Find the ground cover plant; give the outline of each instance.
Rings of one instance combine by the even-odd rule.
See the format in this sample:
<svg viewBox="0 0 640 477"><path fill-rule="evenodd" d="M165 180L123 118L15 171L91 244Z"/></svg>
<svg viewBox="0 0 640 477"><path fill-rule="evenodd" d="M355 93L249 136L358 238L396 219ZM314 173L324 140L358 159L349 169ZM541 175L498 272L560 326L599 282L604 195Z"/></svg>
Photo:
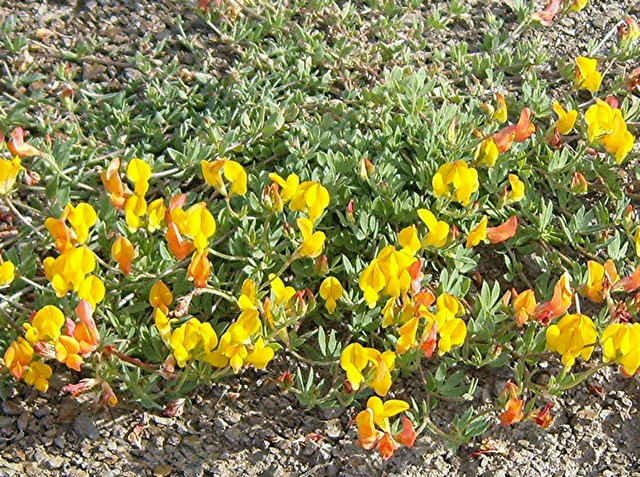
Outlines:
<svg viewBox="0 0 640 477"><path fill-rule="evenodd" d="M81 45L75 53L48 46L47 31L38 32L40 53L59 57L54 96L29 86L40 80L28 42L23 41L11 16L2 25L5 77L2 81L0 187L3 223L0 273L4 396L26 384L47 395L66 393L107 406L130 401L172 416L201 388L217 380L231 380L250 367L265 371L305 406L354 409L353 429L360 445L389 458L427 432L458 448L487 433L495 422L510 426L529 419L543 427L552 426L557 397L609 366L632 378L640 365L640 326L637 322L640 234L635 210L640 30L633 16L619 19L612 48L597 37L581 54L561 58L552 72L534 33L586 8L586 1L512 2L508 8L521 25L514 31L502 32L502 19L489 15L478 51L459 41L446 51L419 42L426 26L444 31L469 17L467 4L453 1L429 11L424 22L412 19L422 2L368 2L365 7L319 0L295 4L200 2L194 10L240 65L227 74L185 68L176 60L154 68L161 51L135 57L136 79L122 88L74 89L74 61L94 55L99 43ZM205 62L202 47L185 35L178 40L190 54ZM464 409L445 423L436 418L441 407ZM498 382L501 388L486 400L481 390ZM328 26L341 24L339 35Z"/></svg>

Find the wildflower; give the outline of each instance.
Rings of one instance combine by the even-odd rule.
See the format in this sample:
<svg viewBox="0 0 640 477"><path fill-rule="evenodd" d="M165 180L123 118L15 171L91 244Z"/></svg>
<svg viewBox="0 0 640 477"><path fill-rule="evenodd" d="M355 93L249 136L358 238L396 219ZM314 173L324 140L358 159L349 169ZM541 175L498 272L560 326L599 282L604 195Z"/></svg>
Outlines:
<svg viewBox="0 0 640 477"><path fill-rule="evenodd" d="M134 192L136 196L143 198L148 190L149 188L149 181L152 172L150 165L145 161L134 157L128 164L126 173L129 180L134 183Z"/></svg>
<svg viewBox="0 0 640 477"><path fill-rule="evenodd" d="M172 220L176 223L181 233L192 239L195 247L199 251L204 251L208 246L208 240L216 233L216 222L204 201L193 205L186 211L179 207L171 211Z"/></svg>
<svg viewBox="0 0 640 477"><path fill-rule="evenodd" d="M558 132L562 135L566 135L570 133L574 128L575 124L577 120L578 114L577 110L565 110L559 102L555 101L552 106L553 110L558 117L555 127Z"/></svg>
<svg viewBox="0 0 640 477"><path fill-rule="evenodd" d="M501 243L515 236L518 228L519 222L517 216L512 216L506 221L502 224L498 226L494 227L489 227L486 231L488 240L493 244Z"/></svg>
<svg viewBox="0 0 640 477"><path fill-rule="evenodd" d="M508 174L508 180L510 185L510 189L506 195L506 199L507 203L513 203L518 202L525 197L525 185L523 181L515 174Z"/></svg>
<svg viewBox="0 0 640 477"><path fill-rule="evenodd" d="M483 216L479 223L469 232L466 242L466 248L472 248L478 245L486 239L487 234L488 216Z"/></svg>
<svg viewBox="0 0 640 477"><path fill-rule="evenodd" d="M28 366L33 361L34 350L30 343L22 337L20 337L12 342L6 350L4 356L4 363L11 373L16 379L21 379L26 371Z"/></svg>
<svg viewBox="0 0 640 477"><path fill-rule="evenodd" d="M620 109L614 108L606 102L596 98L596 104L589 107L585 114L585 120L588 126L588 137L589 141L603 145L606 151L614 156L618 164L622 163L633 147L636 138L629 132L627 125Z"/></svg>
<svg viewBox="0 0 640 477"><path fill-rule="evenodd" d="M166 314L167 313L160 308L155 308L153 316L154 318L154 323L159 333L161 338L166 344L170 344L171 332L171 326L170 321Z"/></svg>
<svg viewBox="0 0 640 477"><path fill-rule="evenodd" d="M43 155L42 152L24 141L25 131L22 127L18 127L13 130L7 143L7 147L12 154L20 158Z"/></svg>
<svg viewBox="0 0 640 477"><path fill-rule="evenodd" d="M492 137L500 153L504 153L511 149L514 142L522 143L534 134L536 129L531 120L533 115L532 111L528 108L524 108L521 112L517 123L506 127L495 133Z"/></svg>
<svg viewBox="0 0 640 477"><path fill-rule="evenodd" d="M432 179L432 184L436 197L442 197L453 198L464 206L468 206L471 201L471 196L478 190L479 186L478 175L476 169L469 167L467 163L462 160L442 164Z"/></svg>
<svg viewBox="0 0 640 477"><path fill-rule="evenodd" d="M373 410L374 419L374 423L384 431L389 433L390 429L390 425L389 418L399 414L409 409L409 404L404 401L396 399L387 400L383 402L378 396L371 396L367 402L367 408Z"/></svg>
<svg viewBox="0 0 640 477"><path fill-rule="evenodd" d="M197 318L193 318L188 321L173 331L170 338L170 346L177 363L181 368L185 367L188 361L204 358L214 350L218 343L218 338L210 323L206 322L202 324Z"/></svg>
<svg viewBox="0 0 640 477"><path fill-rule="evenodd" d="M533 416L536 423L540 426L546 429L552 424L554 419L551 414L551 410L553 406L553 402L548 402L542 410L536 412Z"/></svg>
<svg viewBox="0 0 640 477"><path fill-rule="evenodd" d="M294 288L290 286L285 286L283 281L280 278L273 274L271 274L269 278L270 280L271 292L274 299L274 303L278 306L282 306L287 305L296 292Z"/></svg>
<svg viewBox="0 0 640 477"><path fill-rule="evenodd" d="M61 335L61 328L65 323L65 319L64 315L60 309L53 305L46 305L33 315L30 323L26 323L23 325L25 329L25 337L30 343L34 344L40 341L57 341Z"/></svg>
<svg viewBox="0 0 640 477"><path fill-rule="evenodd" d="M408 417L404 416L402 418L402 429L400 433L395 437L399 442L406 447L413 447L417 437L417 433L414 426L412 421Z"/></svg>
<svg viewBox="0 0 640 477"><path fill-rule="evenodd" d="M115 407L118 403L118 399L115 393L107 381L102 381L101 386L101 390L102 392L100 401L105 405L111 407Z"/></svg>
<svg viewBox="0 0 640 477"><path fill-rule="evenodd" d="M383 433L375 428L374 415L373 410L367 408L356 415L356 421L358 432L358 443L363 449L368 450L373 449Z"/></svg>
<svg viewBox="0 0 640 477"><path fill-rule="evenodd" d="M535 315L538 321L544 324L548 324L551 321L563 315L571 305L573 298L573 292L570 285L571 278L569 274L565 272L558 281L555 286L552 298L548 301L538 305L535 311Z"/></svg>
<svg viewBox="0 0 640 477"><path fill-rule="evenodd" d="M94 307L104 299L106 291L103 281L95 275L89 275L82 280L76 291L77 291L78 297L88 302Z"/></svg>
<svg viewBox="0 0 640 477"><path fill-rule="evenodd" d="M560 11L562 7L562 0L549 0L546 7L541 11L534 13L532 17L533 19L538 21L545 26L550 26L553 22L556 16Z"/></svg>
<svg viewBox="0 0 640 477"><path fill-rule="evenodd" d="M212 356L212 364L219 367L228 364L237 374L246 362L260 369L264 369L268 364L275 354L272 348L266 345L262 337L258 338L252 346L251 342L253 336L260 332L261 326L257 309L250 312L241 314L239 318L233 323L229 327L220 340L220 346Z"/></svg>
<svg viewBox="0 0 640 477"><path fill-rule="evenodd" d="M447 244L450 229L449 224L436 218L432 212L426 209L418 209L417 213L422 222L428 227L428 233L424 238L422 244L427 247L429 246L437 248L443 247Z"/></svg>
<svg viewBox="0 0 640 477"><path fill-rule="evenodd" d="M100 343L100 336L94 320L93 319L93 306L90 302L83 300L78 305L75 310L77 315L79 318L79 323L75 324L75 327L73 331L73 336L77 341L80 347L80 354L85 356L95 350Z"/></svg>
<svg viewBox="0 0 640 477"><path fill-rule="evenodd" d="M49 387L49 380L52 375L52 370L50 366L39 361L33 361L28 367L25 372L23 378L26 383L34 387L39 391L45 393Z"/></svg>
<svg viewBox="0 0 640 477"><path fill-rule="evenodd" d="M602 75L598 70L598 59L581 56L576 59L575 86L579 89L585 89L595 94L600 88L602 81Z"/></svg>
<svg viewBox="0 0 640 477"><path fill-rule="evenodd" d="M11 160L0 158L0 196L8 195L15 185L18 175L23 168L19 156Z"/></svg>
<svg viewBox="0 0 640 477"><path fill-rule="evenodd" d="M129 275L131 273L132 269L133 260L135 256L135 250L132 244L126 237L119 235L113 243L111 250L112 257L118 264L120 269L125 275Z"/></svg>
<svg viewBox="0 0 640 477"><path fill-rule="evenodd" d="M508 111L505 96L501 93L496 94L496 98L498 106L493 114L493 118L500 123L506 122L508 118Z"/></svg>
<svg viewBox="0 0 640 477"><path fill-rule="evenodd" d="M582 291L585 296L595 303L602 303L613 285L618 282L620 278L616 269L615 263L611 260L607 260L604 265L590 259L587 264L588 268L587 281Z"/></svg>
<svg viewBox="0 0 640 477"><path fill-rule="evenodd" d="M605 362L616 362L622 366L623 372L628 376L634 376L640 366L640 323L615 323L609 325L604 331L600 340L603 351L603 358Z"/></svg>
<svg viewBox="0 0 640 477"><path fill-rule="evenodd" d="M164 199L160 198L151 202L148 207L148 221L147 228L151 233L159 229L164 225L167 209L164 202Z"/></svg>
<svg viewBox="0 0 640 477"><path fill-rule="evenodd" d="M421 247L421 242L418 236L417 228L415 225L411 225L402 229L398 234L398 241L403 250L412 255L416 253Z"/></svg>
<svg viewBox="0 0 640 477"><path fill-rule="evenodd" d="M247 356L246 361L253 366L258 369L265 369L270 361L272 360L275 355L275 353L273 349L265 344L264 340L261 336L255 342L251 351Z"/></svg>
<svg viewBox="0 0 640 477"><path fill-rule="evenodd" d="M640 288L640 266L638 266L633 273L629 276L621 279L613 285L613 290L622 290L626 292L633 292Z"/></svg>
<svg viewBox="0 0 640 477"><path fill-rule="evenodd" d="M224 183L222 175L231 183L230 193L237 195L245 195L247 191L247 174L242 165L235 161L226 159L221 159L214 161L202 161L201 166L202 172L206 182L217 189L223 195L228 196L229 194Z"/></svg>
<svg viewBox="0 0 640 477"><path fill-rule="evenodd" d="M126 188L121 179L119 171L120 167L120 158L114 158L108 165L106 170L102 171L100 175L104 187L109 196L111 202L113 206L119 209L123 209L127 198L131 194Z"/></svg>
<svg viewBox="0 0 640 477"><path fill-rule="evenodd" d="M157 308L163 311L164 313L168 313L168 306L172 304L173 300L173 294L169 288L162 280L158 280L152 285L149 296L149 302L153 308Z"/></svg>
<svg viewBox="0 0 640 477"><path fill-rule="evenodd" d="M493 138L489 137L481 142L478 146L475 152L475 159L479 165L487 167L492 167L495 165L500 153L498 146Z"/></svg>
<svg viewBox="0 0 640 477"><path fill-rule="evenodd" d="M414 317L401 326L399 330L399 336L398 340L396 344L396 352L399 354L403 354L415 346L416 342L416 335L419 323L419 317Z"/></svg>
<svg viewBox="0 0 640 477"><path fill-rule="evenodd" d="M518 294L516 292L513 302L513 308L516 322L519 326L523 326L527 322L533 317L537 306L537 303L534 290L528 289Z"/></svg>
<svg viewBox="0 0 640 477"><path fill-rule="evenodd" d="M319 231L313 232L313 223L311 219L305 218L298 218L297 223L302 236L302 243L298 249L297 254L302 257L307 257L314 258L320 255L323 249L326 236L325 236L324 232Z"/></svg>
<svg viewBox="0 0 640 477"><path fill-rule="evenodd" d="M270 173L269 176L270 179L281 187L282 187L282 191L280 195L281 199L284 203L288 203L296 194L300 183L299 178L296 174L290 174L285 181L282 177L275 173Z"/></svg>
<svg viewBox="0 0 640 477"><path fill-rule="evenodd" d="M81 246L65 251L56 258L48 257L43 261L43 266L45 274L55 290L58 297L64 296L70 290L78 290L88 274L92 273L95 269L96 265L96 258L94 253L86 246Z"/></svg>
<svg viewBox="0 0 640 477"><path fill-rule="evenodd" d="M570 369L575 362L576 358L580 357L586 361L589 360L594 349L597 338L597 331L594 322L587 316L580 314L572 314L564 316L557 324L549 326L546 333L547 347L550 351L555 351L562 355L562 362L566 369Z"/></svg>
<svg viewBox="0 0 640 477"><path fill-rule="evenodd" d="M330 200L330 195L326 188L317 182L311 181L307 181L300 183L297 175L293 174L289 175L286 180L277 174L273 173L268 177L282 187L281 199L286 203L290 202L291 209L298 211L307 211L309 218L313 223L317 221L329 204Z"/></svg>
<svg viewBox="0 0 640 477"><path fill-rule="evenodd" d="M197 251L192 257L192 259L188 268L188 276L194 280L194 285L198 288L205 288L212 273L212 268L211 263L208 258L208 253L205 249L204 251Z"/></svg>
<svg viewBox="0 0 640 477"><path fill-rule="evenodd" d="M459 318L450 318L438 324L438 332L439 336L438 345L438 351L440 355L442 355L448 352L453 348L461 346L465 341L467 333L467 328L465 322Z"/></svg>
<svg viewBox="0 0 640 477"><path fill-rule="evenodd" d="M505 386L503 393L508 395L508 400L504 410L500 415L500 420L502 425L511 425L521 421L524 417L523 406L524 408L524 400L519 398L518 397L518 389L516 385L509 381Z"/></svg>
<svg viewBox="0 0 640 477"><path fill-rule="evenodd" d="M398 442L391 436L389 418L397 415L409 409L409 405L405 401L399 400L389 400L384 402L376 396L372 396L367 402L367 408L359 413L356 417L356 421L358 429L358 439L360 446L367 450L376 447L385 460L390 458L399 446ZM411 438L411 431L407 427L407 431L404 437L405 441L413 445ZM376 428L382 429L383 433Z"/></svg>
<svg viewBox="0 0 640 477"><path fill-rule="evenodd" d="M378 255L362 272L359 279L359 285L370 308L373 308L382 294L391 297L398 297L408 292L412 282L412 278L410 272L410 268L416 261L415 257L406 250L398 250L393 246L386 246Z"/></svg>
<svg viewBox="0 0 640 477"><path fill-rule="evenodd" d="M584 175L580 172L575 172L572 178L571 185L571 191L575 194L583 194L587 193L588 189L588 183Z"/></svg>
<svg viewBox="0 0 640 477"><path fill-rule="evenodd" d="M83 360L80 354L80 346L76 339L72 336L62 335L55 343L55 347L56 359L71 369L77 371L81 371L81 365L83 364Z"/></svg>
<svg viewBox="0 0 640 477"><path fill-rule="evenodd" d="M88 239L90 229L96 224L98 217L93 207L87 203L79 203L75 208L72 204L68 204L65 210L65 214L68 221L75 231L75 244L84 244Z"/></svg>
<svg viewBox="0 0 640 477"><path fill-rule="evenodd" d="M144 197L136 195L130 195L126 201L124 206L126 223L131 231L135 231L142 226L142 218L146 215L148 207Z"/></svg>
<svg viewBox="0 0 640 477"><path fill-rule="evenodd" d="M179 260L183 260L193 252L195 248L192 241L184 239L178 227L175 223L171 222L168 225L165 237L167 241L169 249L174 256Z"/></svg>
<svg viewBox="0 0 640 477"><path fill-rule="evenodd" d="M319 293L322 298L326 301L325 305L330 314L334 312L338 301L344 294L344 289L336 277L329 276L323 280L320 286Z"/></svg>
<svg viewBox="0 0 640 477"><path fill-rule="evenodd" d="M0 287L8 286L14 281L15 277L15 266L12 261L6 260L8 261L0 262Z"/></svg>
<svg viewBox="0 0 640 477"><path fill-rule="evenodd" d="M357 343L352 343L345 348L342 352L340 362L342 369L346 372L348 380L353 390L357 391L365 381L370 384L377 394L381 396L386 396L391 385L391 372L394 368L396 355L393 351L380 352L373 348L367 348ZM363 373L366 369L371 369L373 376L366 379Z"/></svg>

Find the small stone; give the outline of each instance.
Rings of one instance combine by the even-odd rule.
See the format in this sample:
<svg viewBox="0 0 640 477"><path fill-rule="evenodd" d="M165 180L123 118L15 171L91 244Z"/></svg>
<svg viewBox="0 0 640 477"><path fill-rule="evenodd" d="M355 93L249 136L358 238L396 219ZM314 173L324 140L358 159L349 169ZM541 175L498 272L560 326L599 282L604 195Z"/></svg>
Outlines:
<svg viewBox="0 0 640 477"><path fill-rule="evenodd" d="M15 418L10 417L6 416L0 416L0 428L6 428L12 426L15 422Z"/></svg>
<svg viewBox="0 0 640 477"><path fill-rule="evenodd" d="M74 431L79 437L83 438L87 438L91 440L95 440L99 437L99 433L97 428L92 418L91 418L86 414L80 414L74 419L73 426Z"/></svg>
<svg viewBox="0 0 640 477"><path fill-rule="evenodd" d="M164 464L160 464L153 468L153 475L157 477L164 477L169 475L172 473L173 469L170 465Z"/></svg>
<svg viewBox="0 0 640 477"><path fill-rule="evenodd" d="M50 408L45 406L44 406L37 408L34 412L34 416L39 419L40 419L50 414Z"/></svg>
<svg viewBox="0 0 640 477"><path fill-rule="evenodd" d="M100 64L88 63L83 63L83 79L86 81L95 81L101 79L104 75L107 70L106 66Z"/></svg>
<svg viewBox="0 0 640 477"><path fill-rule="evenodd" d="M66 442L65 437L61 435L54 439L54 445L60 449L64 449Z"/></svg>
<svg viewBox="0 0 640 477"><path fill-rule="evenodd" d="M21 414L17 421L17 426L20 431L25 432L29 424L31 417L28 413L24 412L26 413Z"/></svg>
<svg viewBox="0 0 640 477"><path fill-rule="evenodd" d="M18 416L22 414L24 410L21 406L11 401L2 401L2 411L5 415L12 416Z"/></svg>

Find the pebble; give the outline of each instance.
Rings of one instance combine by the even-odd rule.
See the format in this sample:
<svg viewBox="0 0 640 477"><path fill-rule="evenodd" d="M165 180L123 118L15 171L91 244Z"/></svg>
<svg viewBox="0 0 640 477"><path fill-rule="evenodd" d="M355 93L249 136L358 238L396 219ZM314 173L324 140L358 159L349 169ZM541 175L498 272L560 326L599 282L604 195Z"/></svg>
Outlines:
<svg viewBox="0 0 640 477"><path fill-rule="evenodd" d="M73 425L73 429L78 436L82 438L87 438L91 440L96 440L99 436L99 432L92 418L86 414L79 414L74 420Z"/></svg>
<svg viewBox="0 0 640 477"><path fill-rule="evenodd" d="M20 405L12 401L2 401L2 411L5 415L12 416L18 416L22 414L24 410Z"/></svg>

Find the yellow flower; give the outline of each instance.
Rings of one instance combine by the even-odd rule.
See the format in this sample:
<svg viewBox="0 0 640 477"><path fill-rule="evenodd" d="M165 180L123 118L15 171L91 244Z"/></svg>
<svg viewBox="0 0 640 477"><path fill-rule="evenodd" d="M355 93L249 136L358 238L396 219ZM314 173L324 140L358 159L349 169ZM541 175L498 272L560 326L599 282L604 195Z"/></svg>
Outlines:
<svg viewBox="0 0 640 477"><path fill-rule="evenodd" d="M54 342L58 340L61 335L61 329L65 322L65 317L60 309L53 305L47 305L39 310L32 318L31 323L26 323L23 325L26 331L25 336L28 341L33 344L43 341L50 341Z"/></svg>
<svg viewBox="0 0 640 477"><path fill-rule="evenodd" d="M238 300L239 307L242 311L247 310L256 310L258 306L257 291L257 286L254 280L248 278L244 280L241 291L241 294Z"/></svg>
<svg viewBox="0 0 640 477"><path fill-rule="evenodd" d="M202 323L196 318L192 318L172 332L169 342L178 366L185 367L188 362L197 359L206 360L206 356L213 351L218 343L218 338L210 323L206 322Z"/></svg>
<svg viewBox="0 0 640 477"><path fill-rule="evenodd" d="M39 361L33 361L29 366L24 374L24 381L28 384L34 387L39 391L45 393L49 387L49 379L52 375L52 368L46 364Z"/></svg>
<svg viewBox="0 0 640 477"><path fill-rule="evenodd" d="M94 307L104 299L106 291L103 281L95 275L89 275L82 281L77 290L78 297L87 301Z"/></svg>
<svg viewBox="0 0 640 477"><path fill-rule="evenodd" d="M498 159L500 151L495 141L491 136L481 142L478 146L475 153L475 159L479 165L487 167L493 167Z"/></svg>
<svg viewBox="0 0 640 477"><path fill-rule="evenodd" d="M581 56L576 59L576 66L575 81L577 89L585 89L595 94L600 88L602 81L602 75L598 70L598 61L597 59Z"/></svg>
<svg viewBox="0 0 640 477"><path fill-rule="evenodd" d="M290 201L297 194L300 183L299 178L296 174L290 174L285 181L282 177L275 173L270 173L269 176L270 179L281 187L282 187L282 191L280 195L283 202L286 203Z"/></svg>
<svg viewBox="0 0 640 477"><path fill-rule="evenodd" d="M5 261L0 264L0 287L7 286L13 282L15 278L15 268L14 264L10 261Z"/></svg>
<svg viewBox="0 0 640 477"><path fill-rule="evenodd" d="M612 286L620 280L615 264L612 260L607 260L604 265L590 259L587 263L588 271L587 282L581 291L594 303L602 303Z"/></svg>
<svg viewBox="0 0 640 477"><path fill-rule="evenodd" d="M206 182L217 189L220 193L226 196L229 194L225 186L222 174L231 184L230 193L237 195L245 195L247 191L247 174L242 165L235 161L226 159L222 159L214 161L202 161L201 166L202 172Z"/></svg>
<svg viewBox="0 0 640 477"><path fill-rule="evenodd" d="M338 300L344 295L344 289L338 279L332 276L329 276L323 280L320 286L319 293L322 298L326 301L325 305L330 314L334 313Z"/></svg>
<svg viewBox="0 0 640 477"><path fill-rule="evenodd" d="M411 225L402 229L398 234L398 241L401 247L409 254L414 255L421 247L421 242L415 225Z"/></svg>
<svg viewBox="0 0 640 477"><path fill-rule="evenodd" d="M135 255L135 251L134 247L126 237L119 235L113 243L111 250L111 256L118 264L120 269L125 275L129 275L132 270L132 266Z"/></svg>
<svg viewBox="0 0 640 477"><path fill-rule="evenodd" d="M487 216L483 216L481 220L469 233L467 237L466 246L468 248L472 248L478 245L487 238L488 218Z"/></svg>
<svg viewBox="0 0 640 477"><path fill-rule="evenodd" d="M534 290L530 289L527 289L517 295L514 299L513 306L516 321L521 327L533 317L537 306L537 302Z"/></svg>
<svg viewBox="0 0 640 477"><path fill-rule="evenodd" d="M449 224L443 221L437 219L435 215L430 211L426 209L418 209L417 213L422 222L427 226L428 232L423 241L423 245L438 248L444 247L447 243L450 229Z"/></svg>
<svg viewBox="0 0 640 477"><path fill-rule="evenodd" d="M467 163L461 159L457 161L451 162L442 165L433 177L432 184L436 197L445 197L454 199L464 206L468 206L471 201L471 197L479 188L478 174L475 168L469 167Z"/></svg>
<svg viewBox="0 0 640 477"><path fill-rule="evenodd" d="M640 366L640 323L615 323L608 326L604 331L600 340L603 351L603 358L605 362L616 362L621 365L625 374L629 376L634 376Z"/></svg>
<svg viewBox="0 0 640 477"><path fill-rule="evenodd" d="M126 201L124 206L126 223L131 231L135 231L142 226L142 218L147 214L147 203L143 196L131 195Z"/></svg>
<svg viewBox="0 0 640 477"><path fill-rule="evenodd" d="M86 246L81 246L65 251L56 258L50 257L45 258L43 265L44 271L46 276L54 288L58 297L64 296L71 289L76 290L80 287L86 276L94 271L96 266L96 258L94 253Z"/></svg>
<svg viewBox="0 0 640 477"><path fill-rule="evenodd" d="M273 358L275 354L273 349L270 347L265 345L263 338L258 338L254 344L252 349L247 356L246 361L258 369L265 369L268 364Z"/></svg>
<svg viewBox="0 0 640 477"><path fill-rule="evenodd" d="M378 255L362 272L359 279L359 285L370 308L373 308L382 294L391 297L399 297L408 292L412 281L411 275L409 269L416 260L414 256L405 249L401 250L396 250L395 246L386 246Z"/></svg>
<svg viewBox="0 0 640 477"><path fill-rule="evenodd" d="M84 203L79 203L75 208L72 204L68 204L63 215L66 216L70 224L74 228L76 235L76 244L80 244L85 243L88 239L90 229L96 224L98 217L94 209L90 204Z"/></svg>
<svg viewBox="0 0 640 477"><path fill-rule="evenodd" d="M204 201L193 205L186 211L180 208L173 209L172 218L177 225L181 233L192 239L197 250L202 251L208 248L208 240L216 233L216 222Z"/></svg>
<svg viewBox="0 0 640 477"><path fill-rule="evenodd" d="M467 330L466 324L461 318L450 318L438 325L439 340L438 343L438 350L440 355L447 353L453 348L461 346L464 342L466 338Z"/></svg>
<svg viewBox="0 0 640 477"><path fill-rule="evenodd" d="M419 323L419 317L414 317L400 327L399 332L399 336L398 340L396 344L396 352L399 354L403 354L413 348L416 344L416 335Z"/></svg>
<svg viewBox="0 0 640 477"><path fill-rule="evenodd" d="M508 203L513 203L517 202L521 200L525 197L525 185L523 181L515 174L508 174L508 182L509 180L511 190L508 193L506 199Z"/></svg>
<svg viewBox="0 0 640 477"><path fill-rule="evenodd" d="M373 348L367 348L357 343L352 343L343 349L340 360L341 368L346 372L348 380L353 390L357 391L365 381L370 385L378 395L385 396L392 384L391 373L395 365L396 354L392 351L386 351L382 353ZM366 379L363 373L368 367L371 371Z"/></svg>
<svg viewBox="0 0 640 477"><path fill-rule="evenodd" d="M161 280L157 280L151 288L149 296L149 302L153 308L157 308L161 310L166 314L168 311L168 306L172 304L173 300L173 296L171 291L167 285Z"/></svg>
<svg viewBox="0 0 640 477"><path fill-rule="evenodd" d="M570 133L574 128L578 115L578 110L565 110L562 105L558 101L554 101L552 106L553 110L558 117L556 124L556 128L561 135L566 135Z"/></svg>
<svg viewBox="0 0 640 477"><path fill-rule="evenodd" d="M16 379L22 379L26 370L28 365L32 362L34 354L33 348L29 342L21 337L12 342L10 346L6 350L4 356L4 363L11 373Z"/></svg>
<svg viewBox="0 0 640 477"><path fill-rule="evenodd" d="M151 233L163 227L165 221L165 217L167 210L164 200L160 198L151 202L148 207L148 221L147 228Z"/></svg>
<svg viewBox="0 0 640 477"><path fill-rule="evenodd" d="M547 348L551 351L555 351L562 355L562 362L567 370L574 365L576 358L580 357L586 361L589 360L594 349L598 337L596 327L591 318L581 314L570 314L564 316L559 322L548 327L546 334Z"/></svg>
<svg viewBox="0 0 640 477"><path fill-rule="evenodd" d="M12 160L4 159L0 158L0 196L6 195L11 191L15 184L19 173L22 169L20 158L16 157Z"/></svg>
<svg viewBox="0 0 640 477"><path fill-rule="evenodd" d="M283 281L280 278L273 274L269 276L270 282L271 290L274 302L277 306L287 305L291 299L295 294L295 289L290 286L285 286Z"/></svg>
<svg viewBox="0 0 640 477"><path fill-rule="evenodd" d="M498 104L498 106L493 114L493 118L501 124L506 122L508 118L508 110L505 97L503 94L497 93L496 97Z"/></svg>
<svg viewBox="0 0 640 477"><path fill-rule="evenodd" d="M171 335L171 328L170 321L164 311L160 308L154 308L154 323L159 332L161 338L166 344L170 345Z"/></svg>
<svg viewBox="0 0 640 477"><path fill-rule="evenodd" d="M570 5L570 10L574 11L575 12L579 12L583 9L585 8L588 3L588 0L572 0L572 2Z"/></svg>
<svg viewBox="0 0 640 477"><path fill-rule="evenodd" d="M320 255L323 249L326 236L323 232L319 231L313 232L313 224L312 220L305 218L300 218L296 220L302 236L302 242L297 252L299 256L314 258Z"/></svg>
<svg viewBox="0 0 640 477"><path fill-rule="evenodd" d="M383 402L378 396L371 396L367 402L367 408L372 410L375 424L386 432L390 432L390 427L389 418L399 414L408 410L410 407L408 403L402 400L392 399Z"/></svg>
<svg viewBox="0 0 640 477"><path fill-rule="evenodd" d="M606 102L596 99L596 103L590 107L585 114L585 120L588 126L588 137L591 142L602 144L607 151L614 156L618 164L622 163L633 147L636 138L629 131L626 123L620 109L614 108Z"/></svg>
<svg viewBox="0 0 640 477"><path fill-rule="evenodd" d="M152 172L149 164L143 160L135 158L129 162L126 173L129 180L134 183L134 191L136 196L144 197L149 188L149 181Z"/></svg>
<svg viewBox="0 0 640 477"><path fill-rule="evenodd" d="M299 185L290 203L292 210L301 211L307 211L309 218L313 223L317 221L329 204L330 200L330 195L326 188L317 182L311 181L305 181Z"/></svg>

